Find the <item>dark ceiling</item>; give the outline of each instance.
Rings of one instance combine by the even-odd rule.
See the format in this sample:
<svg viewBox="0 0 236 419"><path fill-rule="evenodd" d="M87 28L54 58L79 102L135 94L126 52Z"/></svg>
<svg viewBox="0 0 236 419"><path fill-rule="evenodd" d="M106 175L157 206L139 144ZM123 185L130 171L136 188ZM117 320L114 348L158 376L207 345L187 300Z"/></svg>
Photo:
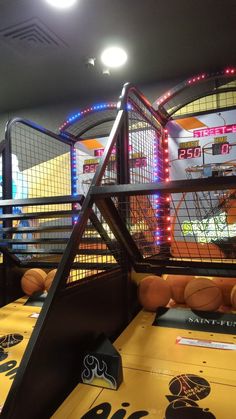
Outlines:
<svg viewBox="0 0 236 419"><path fill-rule="evenodd" d="M79 0L76 6L66 11L58 10L48 5L45 0L0 0L0 51L1 55L0 76L0 112L47 104L59 103L76 99L79 103L86 98L95 100L119 93L124 82L129 81L141 87L152 83L163 85L171 80L182 80L203 71L213 71L235 65L236 15L236 0ZM104 76L99 60L102 49L112 43L123 46L128 52L129 60L121 70L113 70L110 76ZM97 57L95 68L87 68L85 64L88 57Z"/></svg>

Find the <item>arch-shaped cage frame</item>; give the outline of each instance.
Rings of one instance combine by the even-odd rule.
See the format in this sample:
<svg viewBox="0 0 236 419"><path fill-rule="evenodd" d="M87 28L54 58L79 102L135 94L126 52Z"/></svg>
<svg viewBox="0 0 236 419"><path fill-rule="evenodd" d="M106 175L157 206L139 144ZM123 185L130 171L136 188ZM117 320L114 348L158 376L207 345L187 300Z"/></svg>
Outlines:
<svg viewBox="0 0 236 419"><path fill-rule="evenodd" d="M201 98L213 95L218 95L222 93L232 92L236 92L236 68L227 68L227 69L211 73L202 73L187 79L176 86L158 98L156 100L153 104L154 109L158 112L166 123L171 119L175 117L179 110L191 103Z"/></svg>

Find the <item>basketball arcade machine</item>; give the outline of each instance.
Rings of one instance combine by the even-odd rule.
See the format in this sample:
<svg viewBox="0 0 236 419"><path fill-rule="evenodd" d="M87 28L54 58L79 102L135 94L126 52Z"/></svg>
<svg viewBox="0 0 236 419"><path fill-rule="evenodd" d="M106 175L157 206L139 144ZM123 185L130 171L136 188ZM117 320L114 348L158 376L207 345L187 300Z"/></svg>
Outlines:
<svg viewBox="0 0 236 419"><path fill-rule="evenodd" d="M162 123L166 128L166 137L164 141L169 142L170 161L164 169L166 176L165 181L159 184L133 185L132 181L128 186L117 185L112 188L105 186L101 189L94 187L92 191L99 207L103 206L103 215L106 211L105 204L112 206L111 199L120 196L124 193L130 196L140 197L145 194L158 196L156 203L157 208L161 199L160 211L163 211L163 200L165 200L167 209L162 218L162 228L155 233L164 239L162 245L152 253L133 260L133 266L137 272L172 273L203 275L229 276L235 276L234 261L232 254L232 241L228 239L233 235L234 227L227 225L227 215L234 214L234 189L235 183L233 158L227 163L225 159L225 153L234 148L235 124L234 96L230 97L231 110L226 101L227 93L234 94L235 86L235 74L233 69L214 74L198 76L181 84L167 94L157 102L158 112L161 117ZM207 124L198 119L204 119L205 110L200 117L189 116L174 118L175 113L190 102L203 109L200 98L214 97L214 108L210 100ZM220 99L224 110L227 105L227 116L231 121L227 126L208 128L209 120L213 119L212 111L219 111ZM203 137L210 134L216 137L210 148L212 152L208 162L202 160L209 149L206 144L200 145L199 136ZM116 211L110 211L106 218L109 223ZM188 125L184 133L180 134L180 128L184 123ZM228 141L220 134L227 131ZM189 167L190 159L197 163ZM126 242L126 251L129 252L129 246ZM181 140L187 134L187 141ZM219 246L224 247L224 252L220 250ZM186 240L186 236L191 236L190 240ZM197 231L202 231L198 238ZM193 129L200 126L201 130ZM194 174L200 174L199 179ZM166 148L164 152L169 153Z"/></svg>
<svg viewBox="0 0 236 419"><path fill-rule="evenodd" d="M202 185L198 192L189 193L185 191L181 194L172 196L171 213L173 218L172 227L172 256L188 257L194 261L194 266L197 267L197 261L206 256L206 268L209 261L211 268L216 268L215 273L211 270L211 275L235 276L234 271L230 272L235 256L233 249L235 236L234 229L235 203L234 199L235 153L235 69L229 69L211 74L202 74L187 80L165 95L157 100L154 106L168 120L167 125L169 136L170 162L170 174L172 179L191 179ZM217 253L220 263L224 262L217 274ZM215 188L207 188L210 184L215 182ZM224 182L229 182L228 186L223 186ZM201 269L198 274L204 274Z"/></svg>
<svg viewBox="0 0 236 419"><path fill-rule="evenodd" d="M182 219L176 209L176 201L179 206L179 194L196 194L203 191L228 190L232 189L235 182L234 176L205 179L204 184L198 179L169 181L168 140L165 125L168 120L165 112L155 112L142 95L133 86L125 85L116 118L111 130L106 146L79 213L79 222L75 223L72 233L58 267L57 273L30 340L2 411L3 417L16 418L23 414L25 418L48 417L78 382L82 352L101 332L111 336L130 321L134 297L131 290L130 271L132 266L137 272L153 272L159 274L167 272L197 274L206 275L210 272L214 275L224 274L229 267L231 275L235 275L234 262L232 258L216 254L208 247L208 255L202 255L199 249L197 256L192 257L191 245L183 239L187 253L180 249L179 240L171 240L173 233L175 238L182 232L180 221L190 219L192 214L188 214L189 200L185 201L185 212ZM101 228L106 222L108 226L108 237L113 239L109 250L120 266L105 274L101 272L80 282L70 280L74 276L73 265L93 210L100 221L100 232L104 233ZM130 153L141 153L142 162L139 167L130 162ZM45 381L50 389L50 394L45 394ZM202 245L193 241L194 246L200 249ZM175 214L178 222L173 226L173 218ZM28 393L28 402L25 406L25 393ZM38 393L43 394L38 405ZM173 255L173 244L178 253ZM156 159L158 166L153 170Z"/></svg>
<svg viewBox="0 0 236 419"><path fill-rule="evenodd" d="M162 164L158 177L162 176L163 166L162 128L157 116L145 99L132 87L126 86L123 93L122 107L118 112L102 157L78 216L80 222L76 222L66 249L59 264L56 276L31 337L10 390L2 412L3 417L18 417L22 414L26 417L45 417L51 414L78 382L81 358L83 351L102 332L111 338L124 328L137 310L136 291L129 275L130 267L134 255L140 258L141 252L145 253L156 252L155 234L159 227L156 216L156 196L145 197L140 202L135 198L129 201L124 195L114 201L121 215L122 221L117 237L111 228L113 236L103 228L103 215L95 205L91 191L91 186L107 184L109 180L118 183L136 182L142 180L155 182L157 174L152 171L157 157ZM100 223L97 232L104 238L106 233L109 239L103 242L103 250L108 250L118 263L116 269L112 268L107 273L99 267L99 256L96 257L97 265L96 276L93 270L90 278L85 274L83 281L73 281L77 274L75 267L78 251L83 249L83 239L88 238L86 229L89 225L94 212L99 219ZM129 166L129 153L140 153L139 148L142 139L144 157ZM45 388L45 379L51 390L49 394L38 404L35 398L37 393ZM130 244L129 252L127 256L119 240L124 241L123 233ZM24 396L26 390L32 392L26 407L24 401ZM32 376L37 377L37 392L33 390ZM132 226L132 234L136 239L136 244L125 225ZM114 146L116 150L116 161L114 165ZM95 253L94 248L88 247L88 251ZM146 225L142 224L144 214L146 218ZM61 378L57 377L60 370ZM162 140L157 144L157 139ZM64 133L62 138L68 135Z"/></svg>
<svg viewBox="0 0 236 419"><path fill-rule="evenodd" d="M227 217L233 216L232 205L235 178L234 171L229 169L224 154L215 154L216 149L224 153L229 150L227 142L233 147L234 121L228 124L229 135L226 142L219 140L218 133L227 129L215 126L215 130L205 126L205 133L217 133L217 146L210 147L214 161L201 163L202 153L207 153L205 141L200 149L193 136L202 135L194 129L199 127L196 115L189 118L189 111L174 121L173 115L168 115L163 102L156 117L156 124L160 123L162 128L157 135L161 148L158 160L161 176L158 182L149 177L151 181L143 182L141 175L138 183L130 181L125 184L96 185L92 182L90 193L114 235L125 250L129 262L136 272L160 274L169 273L188 275L236 277L235 259L229 239L232 233ZM187 311L182 308L174 311L170 322L163 320L169 309L158 310L158 315L141 311L115 341L115 346L123 356L124 383L115 394L108 390L79 384L54 415L55 419L78 417L85 419L123 417L121 418L142 417L173 419L185 418L223 419L230 416L235 407L234 394L236 384L233 375L235 356L233 350L227 351L227 357L223 356L221 349L235 349L235 314L225 320L219 313L198 316L193 312ZM187 103L196 99L195 106L201 106L201 97L217 95L219 101L222 95L235 91L235 72L225 73L195 77L200 86L189 89L193 85L187 81L166 96L166 102L173 110L173 102L179 110ZM183 135L180 131L180 124L187 124L188 133L187 144L182 144ZM142 150L142 140L146 141L145 135L146 127L140 124L139 146ZM136 232L145 233L146 223L150 236L146 236L145 247ZM137 109L132 97L128 96L129 110L132 121L132 110ZM189 174L201 173L201 178L189 178ZM126 109L127 103L125 95L120 109ZM145 121L149 110L145 109L141 113ZM234 111L235 100L233 96L231 103ZM173 173L177 173L176 180L171 180ZM212 101L206 111L212 111ZM195 163L189 168L190 158ZM107 164L104 155L101 164ZM183 312L182 327L179 320ZM132 138L125 150L132 144ZM187 165L182 164L183 160L188 161ZM219 110L219 104L214 108Z"/></svg>
<svg viewBox="0 0 236 419"><path fill-rule="evenodd" d="M127 107L127 119L128 145L124 143L123 137L121 144L115 145L112 150L109 162L107 165L101 185L108 188L112 185L121 184L135 184L162 181L169 176L167 140L160 121L152 123L151 114L147 119L142 115L143 109L137 111L139 104L131 103L125 97L121 106ZM79 170L78 177L78 183L75 183L74 190L78 193L82 188L84 183L91 184L95 172L103 155L107 143L108 135L108 131L112 127L104 125L114 120L114 104L105 104L90 108L85 111L86 115L91 114L92 121L94 118L93 113L103 113L103 116L99 118L99 125L103 124L98 137L98 124L95 119L91 127L91 120L84 121L80 122L81 114L74 115L61 126L61 134L64 136L68 135L73 137L76 141L93 147L92 156L88 156L84 157L81 164L79 152L76 158L76 150L75 154L76 167L83 167ZM161 228L160 219L157 223L159 212L163 218L166 214L166 226L171 223L168 217L168 205L157 194L147 199L141 197L138 202L134 196L128 204L124 202L125 212L128 211L129 218L127 222L132 235L136 238L136 242L140 242L137 246L142 247L141 242L146 242L153 245L152 253L156 255L157 247L163 239L159 238ZM148 206L150 209L150 214L145 217L144 210L148 210ZM96 140L88 140L88 136L93 138L96 137ZM117 162L119 154L121 154L120 162ZM119 205L122 206L121 198ZM122 220L119 221L121 227ZM167 240L165 236L164 241Z"/></svg>

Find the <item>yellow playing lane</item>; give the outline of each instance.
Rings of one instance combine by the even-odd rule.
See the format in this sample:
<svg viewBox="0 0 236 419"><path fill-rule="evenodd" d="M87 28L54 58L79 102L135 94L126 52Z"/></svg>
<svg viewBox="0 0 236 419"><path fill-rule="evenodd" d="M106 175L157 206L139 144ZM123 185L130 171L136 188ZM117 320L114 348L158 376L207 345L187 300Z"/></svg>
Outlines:
<svg viewBox="0 0 236 419"><path fill-rule="evenodd" d="M30 306L24 305L29 297L23 297L1 308L0 313L0 390L0 411L1 411L20 363L25 350L41 309L41 307Z"/></svg>
<svg viewBox="0 0 236 419"><path fill-rule="evenodd" d="M83 384L79 384L51 418L56 419L124 419L137 419L143 417L159 419L181 419L185 418L200 419L233 419L232 412L236 412L236 335L202 332L156 326L152 326L155 317L154 313L141 311L118 338L114 345L122 357L124 379L117 391ZM183 345L178 344L180 336L194 341L215 342L227 346L232 349L217 349L207 347Z"/></svg>

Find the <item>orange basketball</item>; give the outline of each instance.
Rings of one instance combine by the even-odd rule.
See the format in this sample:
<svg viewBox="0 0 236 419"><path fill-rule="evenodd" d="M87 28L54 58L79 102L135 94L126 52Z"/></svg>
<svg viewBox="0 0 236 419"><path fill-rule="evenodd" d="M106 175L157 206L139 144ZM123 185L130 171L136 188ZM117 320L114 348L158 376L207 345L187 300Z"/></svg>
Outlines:
<svg viewBox="0 0 236 419"><path fill-rule="evenodd" d="M236 309L236 285L234 285L233 289L232 287L231 296L231 302L233 309Z"/></svg>
<svg viewBox="0 0 236 419"><path fill-rule="evenodd" d="M143 278L147 277L147 273L137 273L133 268L131 271L131 280L137 283L138 284Z"/></svg>
<svg viewBox="0 0 236 419"><path fill-rule="evenodd" d="M231 207L226 209L227 217L227 223L230 224L234 224L236 221L236 200L232 200L230 201Z"/></svg>
<svg viewBox="0 0 236 419"><path fill-rule="evenodd" d="M171 292L170 285L162 278L154 275L150 275L142 279L139 284L138 291L138 297L140 302L144 309L151 311L155 311L158 307L167 305L171 297Z"/></svg>
<svg viewBox="0 0 236 419"><path fill-rule="evenodd" d="M26 294L30 296L37 292L43 292L45 288L44 280L46 277L46 272L41 269L33 268L28 270L24 273L24 274L21 280L21 285L22 289Z"/></svg>
<svg viewBox="0 0 236 419"><path fill-rule="evenodd" d="M48 291L51 286L52 282L53 282L55 275L57 271L57 269L53 269L55 270L51 270L50 273L49 271L45 279L45 289Z"/></svg>
<svg viewBox="0 0 236 419"><path fill-rule="evenodd" d="M194 278L193 276L175 275L169 274L171 275L167 275L166 280L169 284L171 289L171 296L174 301L181 304L185 303L184 295L184 291L187 284L188 283Z"/></svg>
<svg viewBox="0 0 236 419"><path fill-rule="evenodd" d="M189 282L186 286L184 293L185 300L187 305L191 308L196 310L211 311L217 310L222 303L222 293L220 289L214 282L207 278L195 278Z"/></svg>
<svg viewBox="0 0 236 419"><path fill-rule="evenodd" d="M213 280L216 285L220 288L222 293L223 305L230 306L231 304L231 292L234 286L235 284L236 286L236 280L235 278L221 277L214 277Z"/></svg>

